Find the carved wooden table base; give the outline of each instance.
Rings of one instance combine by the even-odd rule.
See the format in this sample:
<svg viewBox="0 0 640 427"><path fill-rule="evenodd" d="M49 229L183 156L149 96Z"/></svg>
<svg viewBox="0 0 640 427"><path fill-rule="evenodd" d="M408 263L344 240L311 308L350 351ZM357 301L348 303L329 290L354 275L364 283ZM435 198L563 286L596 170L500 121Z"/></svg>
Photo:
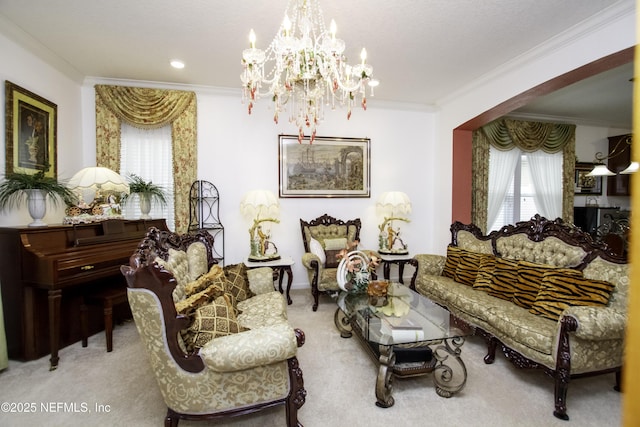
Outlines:
<svg viewBox="0 0 640 427"><path fill-rule="evenodd" d="M376 344L366 340L355 322L351 322L339 307L334 316L334 322L342 337L349 338L355 333L361 343L373 359L378 362L378 370L376 384L376 405L383 408L387 408L393 406L395 402L392 395L394 377L403 378L424 375L432 373L436 392L441 397L449 398L463 389L466 385L467 375L466 367L461 357L461 348L465 341L464 337L445 338L437 340L426 341L414 344L400 344L393 346ZM432 357L425 361L406 363L397 363L396 351L404 348L430 349Z"/></svg>

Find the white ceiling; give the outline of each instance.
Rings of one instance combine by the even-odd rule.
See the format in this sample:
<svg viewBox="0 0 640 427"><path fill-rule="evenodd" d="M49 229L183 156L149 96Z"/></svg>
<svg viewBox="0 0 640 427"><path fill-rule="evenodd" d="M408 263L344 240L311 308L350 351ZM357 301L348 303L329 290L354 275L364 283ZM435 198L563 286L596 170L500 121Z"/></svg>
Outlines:
<svg viewBox="0 0 640 427"><path fill-rule="evenodd" d="M285 0L258 1L186 0L0 0L0 30L42 56L55 59L58 67L80 79L87 77L149 81L239 89L241 51L248 46L248 32L252 27L258 36L257 47L266 48L282 21L287 4ZM338 36L345 40L349 62L356 62L362 47L366 47L374 76L381 82L371 103L376 100L433 105L465 86L573 27L587 24L610 12L636 3L632 0L322 0L321 7L327 24L333 17L338 25ZM574 96L557 94L518 111L532 114L574 117L580 105L580 117L597 116L600 121L614 120L631 123L631 71L627 69L609 72L606 80L597 82L598 91L576 101ZM176 57L186 63L184 70L174 70L168 62ZM586 93L592 86L578 83L579 93ZM604 110L597 104L607 101Z"/></svg>

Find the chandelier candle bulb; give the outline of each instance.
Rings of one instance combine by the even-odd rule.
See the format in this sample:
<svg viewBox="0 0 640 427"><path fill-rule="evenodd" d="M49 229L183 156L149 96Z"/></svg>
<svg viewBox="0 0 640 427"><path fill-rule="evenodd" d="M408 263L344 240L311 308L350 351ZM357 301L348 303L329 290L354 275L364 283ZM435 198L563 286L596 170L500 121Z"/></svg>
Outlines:
<svg viewBox="0 0 640 427"><path fill-rule="evenodd" d="M249 35L250 47L251 49L255 49L255 45L256 37L255 33L253 29L251 29Z"/></svg>

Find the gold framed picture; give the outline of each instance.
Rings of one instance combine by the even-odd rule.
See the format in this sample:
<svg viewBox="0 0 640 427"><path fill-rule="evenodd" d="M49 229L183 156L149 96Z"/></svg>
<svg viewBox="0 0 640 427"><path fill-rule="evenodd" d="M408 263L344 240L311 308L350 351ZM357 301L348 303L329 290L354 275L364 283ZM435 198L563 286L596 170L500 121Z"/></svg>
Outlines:
<svg viewBox="0 0 640 427"><path fill-rule="evenodd" d="M595 163L575 163L575 195L602 195L602 176L588 176L589 172L594 169Z"/></svg>
<svg viewBox="0 0 640 427"><path fill-rule="evenodd" d="M47 177L57 178L57 105L9 81L5 81L5 88L6 168L6 173L20 173L33 174L43 171Z"/></svg>
<svg viewBox="0 0 640 427"><path fill-rule="evenodd" d="M351 138L317 137L310 143L308 136L299 141L297 135L279 135L279 197L319 198L340 197L345 198L370 197L370 138Z"/></svg>

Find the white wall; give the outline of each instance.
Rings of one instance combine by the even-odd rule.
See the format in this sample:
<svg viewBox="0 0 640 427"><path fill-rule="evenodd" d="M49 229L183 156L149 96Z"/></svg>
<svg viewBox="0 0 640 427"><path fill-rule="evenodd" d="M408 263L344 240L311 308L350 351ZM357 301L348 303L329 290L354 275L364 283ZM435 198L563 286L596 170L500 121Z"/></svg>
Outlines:
<svg viewBox="0 0 640 427"><path fill-rule="evenodd" d="M82 113L80 101L80 85L0 33L0 56L2 60L0 66L0 79L3 83L2 88L2 113L0 119L1 136L0 173L4 176L6 154L4 101L5 97L4 81L7 80L44 98L57 105L57 114L58 178L63 179L69 179L79 168L82 158L83 142L81 134L81 119ZM25 205L23 209L0 212L0 225L27 225L31 220ZM55 208L49 204L44 221L48 223L60 223L64 213L64 207Z"/></svg>

